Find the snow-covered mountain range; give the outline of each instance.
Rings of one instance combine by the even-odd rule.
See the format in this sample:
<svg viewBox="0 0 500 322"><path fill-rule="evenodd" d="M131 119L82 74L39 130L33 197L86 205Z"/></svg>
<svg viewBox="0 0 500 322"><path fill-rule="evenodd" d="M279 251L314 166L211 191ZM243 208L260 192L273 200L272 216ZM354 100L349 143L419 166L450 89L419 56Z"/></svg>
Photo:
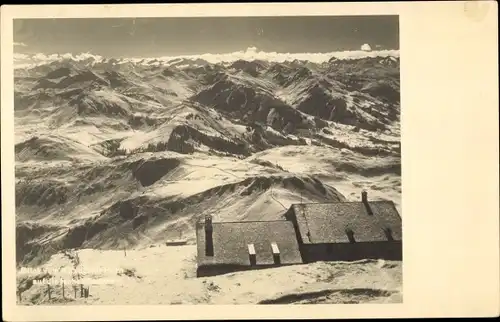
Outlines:
<svg viewBox="0 0 500 322"><path fill-rule="evenodd" d="M215 60L209 57L189 57L146 59L113 59L89 55L40 57L35 65L32 57L18 56L20 63L15 70L16 191L17 263L40 262L58 250L83 247L98 248L115 248L157 243L181 234L193 241L195 221L208 212L218 220L246 220L279 219L290 204L302 201L358 200L361 189L367 189L373 199L390 199L400 206L400 85L398 52L389 52L349 56L332 55L327 59L260 59L258 53L254 59Z"/></svg>

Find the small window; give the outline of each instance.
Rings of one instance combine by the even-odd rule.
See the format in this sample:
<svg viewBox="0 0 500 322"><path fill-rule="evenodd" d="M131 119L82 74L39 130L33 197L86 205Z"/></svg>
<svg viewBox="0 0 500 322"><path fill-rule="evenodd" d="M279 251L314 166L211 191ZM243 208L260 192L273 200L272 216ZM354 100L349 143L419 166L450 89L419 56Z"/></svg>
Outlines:
<svg viewBox="0 0 500 322"><path fill-rule="evenodd" d="M311 242L312 242L311 238L311 234L310 231L307 231L306 235L310 243Z"/></svg>
<svg viewBox="0 0 500 322"><path fill-rule="evenodd" d="M392 229L390 228L386 228L385 227L384 232L388 241L392 241L394 240L392 234Z"/></svg>
<svg viewBox="0 0 500 322"><path fill-rule="evenodd" d="M346 231L345 231L350 243L354 243L356 242L354 236L354 232L350 229L346 229Z"/></svg>

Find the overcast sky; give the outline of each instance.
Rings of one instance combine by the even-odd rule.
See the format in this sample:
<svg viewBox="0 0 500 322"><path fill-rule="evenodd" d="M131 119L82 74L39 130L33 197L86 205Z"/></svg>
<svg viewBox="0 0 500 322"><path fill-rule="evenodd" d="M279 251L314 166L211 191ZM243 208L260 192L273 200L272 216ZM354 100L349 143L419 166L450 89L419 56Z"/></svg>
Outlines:
<svg viewBox="0 0 500 322"><path fill-rule="evenodd" d="M165 18L111 18L31 19L19 19L14 21L15 53L33 54L38 53L48 54L81 53L87 52L108 57L145 57L191 55L207 53L218 54L244 50L249 47L257 47L259 51L290 53L320 53L351 50L359 50L363 44L369 44L373 50L395 49L399 51L399 21L397 16L294 16L290 17L209 17Z"/></svg>

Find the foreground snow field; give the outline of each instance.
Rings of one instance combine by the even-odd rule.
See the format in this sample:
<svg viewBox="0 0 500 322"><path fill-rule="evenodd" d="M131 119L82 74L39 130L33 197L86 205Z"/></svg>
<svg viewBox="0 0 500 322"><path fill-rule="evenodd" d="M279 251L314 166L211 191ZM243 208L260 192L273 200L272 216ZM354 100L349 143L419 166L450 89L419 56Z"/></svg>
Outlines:
<svg viewBox="0 0 500 322"><path fill-rule="evenodd" d="M402 303L402 267L401 262L367 260L356 262L324 262L235 273L206 278L195 278L195 259L196 251L194 246L159 246L133 250L102 251L87 249L70 253L79 257L79 263L75 269L84 275L80 277L89 289L89 298L81 298L79 287L75 299L73 289L69 283L74 262L64 255L55 256L41 268L53 275L51 299L48 299L47 286L42 284L35 284L22 294L22 304L28 305L39 304L75 305L88 304L257 304L301 304L324 303L336 304L359 303ZM19 286L34 277L36 272L21 268L17 277ZM60 278L64 278L66 282L65 300L62 298Z"/></svg>

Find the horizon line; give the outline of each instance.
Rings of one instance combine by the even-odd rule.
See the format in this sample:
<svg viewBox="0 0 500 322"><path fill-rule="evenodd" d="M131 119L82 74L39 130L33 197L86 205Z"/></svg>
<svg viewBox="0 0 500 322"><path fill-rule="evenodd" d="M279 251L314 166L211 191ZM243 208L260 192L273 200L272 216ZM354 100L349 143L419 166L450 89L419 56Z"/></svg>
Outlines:
<svg viewBox="0 0 500 322"><path fill-rule="evenodd" d="M101 61L114 59L133 63L157 61L168 62L179 59L199 59L204 60L209 63L214 63L233 62L239 60L250 60L248 61L261 60L275 62L282 62L298 60L301 61L309 61L315 63L321 63L326 62L332 58L345 59L353 59L381 57L400 57L400 49L368 50L358 50L306 53L293 53L257 51L256 47L248 47L247 49L233 52L214 54L210 53L189 55L159 56L141 56L121 57L105 56L89 52L58 54L60 53L48 54L40 53L32 54L14 53L14 65L16 65L16 61L20 63L16 68L21 68L30 65L36 66L66 59L71 59L77 61L81 61L89 59L93 59L97 61ZM19 61L27 61L24 64Z"/></svg>

